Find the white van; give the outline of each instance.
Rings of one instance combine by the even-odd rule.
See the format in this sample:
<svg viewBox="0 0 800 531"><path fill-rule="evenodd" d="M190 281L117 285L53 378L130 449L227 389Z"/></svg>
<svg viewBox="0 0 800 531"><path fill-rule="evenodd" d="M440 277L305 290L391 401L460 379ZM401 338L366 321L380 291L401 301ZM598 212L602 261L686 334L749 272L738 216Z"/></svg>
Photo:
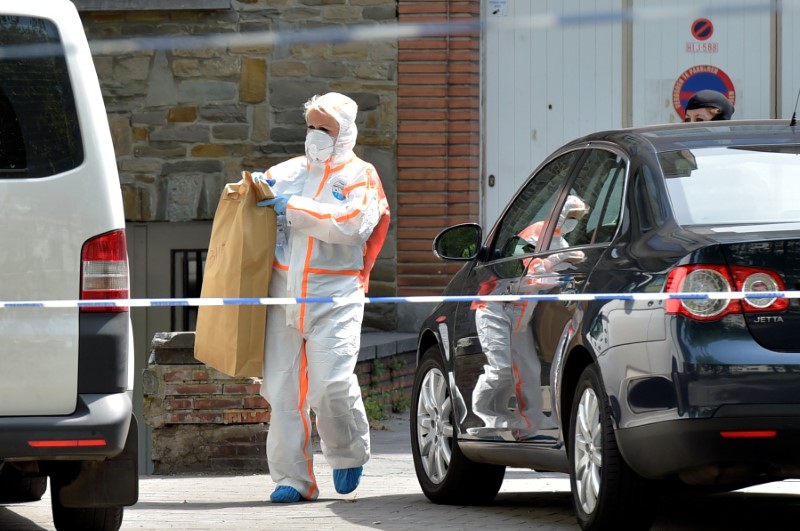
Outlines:
<svg viewBox="0 0 800 531"><path fill-rule="evenodd" d="M129 309L77 303L68 308L48 308L31 305L8 306L14 301L125 299L130 295L122 197L104 103L83 27L74 5L68 0L0 0L0 303L0 408L0 503L41 499L49 476L53 516L56 529L120 529L124 507L138 500L137 423L132 411L133 353Z"/></svg>

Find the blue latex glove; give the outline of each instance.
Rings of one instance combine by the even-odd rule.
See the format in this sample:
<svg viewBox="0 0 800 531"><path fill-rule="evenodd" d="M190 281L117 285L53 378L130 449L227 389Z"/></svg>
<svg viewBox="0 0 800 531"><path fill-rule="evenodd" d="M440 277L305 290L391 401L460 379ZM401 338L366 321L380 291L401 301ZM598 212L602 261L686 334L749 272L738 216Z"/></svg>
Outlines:
<svg viewBox="0 0 800 531"><path fill-rule="evenodd" d="M255 182L261 181L266 183L270 186L274 185L276 181L274 179L270 179L266 177L266 173L262 172L250 172Z"/></svg>
<svg viewBox="0 0 800 531"><path fill-rule="evenodd" d="M257 203L257 205L262 207L267 206L271 206L275 211L277 215L281 215L285 214L286 210L286 206L291 195L287 194L281 194L273 198L263 200Z"/></svg>

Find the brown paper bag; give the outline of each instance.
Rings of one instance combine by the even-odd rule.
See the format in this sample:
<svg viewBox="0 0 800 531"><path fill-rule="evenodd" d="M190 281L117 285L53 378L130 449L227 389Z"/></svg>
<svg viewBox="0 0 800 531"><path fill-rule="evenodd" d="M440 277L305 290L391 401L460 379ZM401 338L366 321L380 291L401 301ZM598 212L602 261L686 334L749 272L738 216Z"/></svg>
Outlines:
<svg viewBox="0 0 800 531"><path fill-rule="evenodd" d="M215 214L202 283L201 298L232 298L267 297L274 256L276 236L276 214L272 208L257 207L256 202L274 196L266 183L254 182L250 172L244 171L240 182L226 184ZM267 306L261 305L226 305L222 306L200 306L198 310L194 354L196 359L232 377L262 377Z"/></svg>

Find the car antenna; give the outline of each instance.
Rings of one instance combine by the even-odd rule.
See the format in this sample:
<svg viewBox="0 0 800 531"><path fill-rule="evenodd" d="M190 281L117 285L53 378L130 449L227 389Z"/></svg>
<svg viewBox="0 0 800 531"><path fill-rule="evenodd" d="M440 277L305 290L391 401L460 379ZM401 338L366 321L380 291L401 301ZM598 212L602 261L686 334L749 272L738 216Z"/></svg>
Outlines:
<svg viewBox="0 0 800 531"><path fill-rule="evenodd" d="M798 95L796 99L796 102L792 117L790 121L790 126L793 127L797 125L797 120L796 116L797 112L798 101L800 101L800 90L798 90Z"/></svg>

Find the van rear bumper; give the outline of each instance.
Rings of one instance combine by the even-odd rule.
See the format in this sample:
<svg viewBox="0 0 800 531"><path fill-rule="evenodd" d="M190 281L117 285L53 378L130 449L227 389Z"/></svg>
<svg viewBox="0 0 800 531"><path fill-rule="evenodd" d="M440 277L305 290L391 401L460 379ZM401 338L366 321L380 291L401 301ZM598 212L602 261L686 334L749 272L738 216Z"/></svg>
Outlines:
<svg viewBox="0 0 800 531"><path fill-rule="evenodd" d="M124 449L132 417L132 402L128 393L118 393L110 395L88 394L79 395L75 412L68 416L6 417L0 417L0 460L70 460L103 459L114 457L121 453Z"/></svg>

